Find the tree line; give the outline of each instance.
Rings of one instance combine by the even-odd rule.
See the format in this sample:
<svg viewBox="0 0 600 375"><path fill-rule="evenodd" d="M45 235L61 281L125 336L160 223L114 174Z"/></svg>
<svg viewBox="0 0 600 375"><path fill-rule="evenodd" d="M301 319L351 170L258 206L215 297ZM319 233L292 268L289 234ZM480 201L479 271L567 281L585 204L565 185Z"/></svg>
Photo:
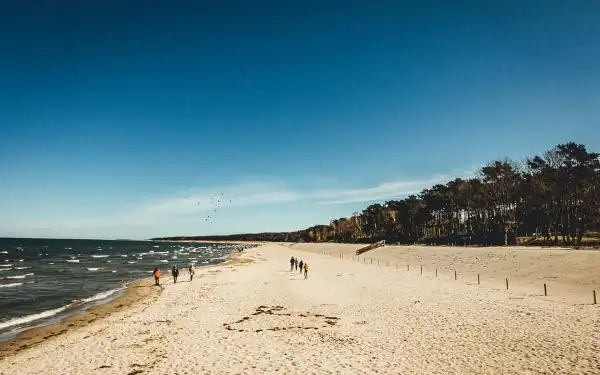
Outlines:
<svg viewBox="0 0 600 375"><path fill-rule="evenodd" d="M538 155L519 161L503 159L490 162L479 170L476 176L466 179L457 178L444 184L438 184L403 199L371 204L361 212L356 212L350 216L333 220L327 225L318 225L294 232L243 234L224 236L185 237L185 239L207 240L211 239L290 242L371 242L382 240L393 243L410 243L468 245L511 245L528 243L579 246L586 242L594 242L600 227L600 154L588 151L585 145L570 142L558 145Z"/></svg>

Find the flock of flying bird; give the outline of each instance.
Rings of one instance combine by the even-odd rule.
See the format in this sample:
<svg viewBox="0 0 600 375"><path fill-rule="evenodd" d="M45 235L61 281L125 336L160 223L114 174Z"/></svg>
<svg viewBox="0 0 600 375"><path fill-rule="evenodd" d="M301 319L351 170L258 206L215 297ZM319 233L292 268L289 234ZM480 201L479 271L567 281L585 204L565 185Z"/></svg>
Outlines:
<svg viewBox="0 0 600 375"><path fill-rule="evenodd" d="M212 214L216 213L218 208L220 208L225 202L224 195L222 192L219 198L215 198L211 197L210 199L211 211L212 209ZM211 223L214 216L208 215L207 215L204 222ZM200 202L198 202L197 205L200 206ZM231 203L232 202L230 198L229 203Z"/></svg>

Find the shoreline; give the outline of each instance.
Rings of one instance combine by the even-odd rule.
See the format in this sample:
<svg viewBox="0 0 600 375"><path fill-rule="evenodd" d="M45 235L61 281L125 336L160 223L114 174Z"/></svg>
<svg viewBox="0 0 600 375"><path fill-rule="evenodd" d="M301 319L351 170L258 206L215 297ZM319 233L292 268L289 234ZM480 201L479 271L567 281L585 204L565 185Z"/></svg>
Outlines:
<svg viewBox="0 0 600 375"><path fill-rule="evenodd" d="M251 241L219 240L149 240L150 242L165 243L208 243L229 244L252 245L263 245L269 242L263 241Z"/></svg>
<svg viewBox="0 0 600 375"><path fill-rule="evenodd" d="M14 337L0 343L0 360L9 357L21 351L37 345L49 339L59 336L68 332L85 326L98 320L107 317L112 314L123 310L157 298L162 292L163 287L155 288L153 279L146 278L133 281L129 283L123 293L119 296L104 303L94 305L82 311L78 311L61 319L57 322L43 325L27 329L19 333Z"/></svg>
<svg viewBox="0 0 600 375"><path fill-rule="evenodd" d="M143 278L129 282L123 292L115 298L100 303L94 304L87 308L69 314L54 323L52 318L48 319L49 323L29 328L19 332L16 336L0 342L0 360L4 359L51 339L77 329L82 328L98 320L103 319L115 313L144 304L148 305L157 299L165 288L161 285L155 288L153 278ZM250 262L242 257L243 252L232 252L223 262L194 268L198 269L205 269Z"/></svg>

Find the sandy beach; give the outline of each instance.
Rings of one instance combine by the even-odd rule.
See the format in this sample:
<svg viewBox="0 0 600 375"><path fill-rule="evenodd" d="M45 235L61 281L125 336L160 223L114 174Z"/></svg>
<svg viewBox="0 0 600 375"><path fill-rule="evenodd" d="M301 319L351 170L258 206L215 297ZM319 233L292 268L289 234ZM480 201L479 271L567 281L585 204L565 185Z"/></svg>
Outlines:
<svg viewBox="0 0 600 375"><path fill-rule="evenodd" d="M386 247L368 252L358 259L352 255L359 246L330 244L268 244L246 251L231 263L199 270L194 281L174 284L166 278L162 291L95 320L71 327L67 332L49 337L39 344L8 353L0 362L0 374L241 374L256 373L323 374L600 374L600 305L592 305L592 289L599 291L600 253L563 250L490 248L480 249L424 247ZM297 271L289 272L289 258L293 254L311 265L307 281ZM540 289L544 282L548 284L548 297ZM510 281L509 290L504 287L505 277ZM477 272L481 277L481 284L477 284Z"/></svg>

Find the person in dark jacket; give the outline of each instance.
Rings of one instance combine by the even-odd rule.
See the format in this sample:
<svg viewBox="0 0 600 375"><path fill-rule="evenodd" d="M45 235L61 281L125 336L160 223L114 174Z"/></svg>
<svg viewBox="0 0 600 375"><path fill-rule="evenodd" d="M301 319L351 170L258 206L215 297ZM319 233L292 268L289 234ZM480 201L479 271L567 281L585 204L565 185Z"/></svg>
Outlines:
<svg viewBox="0 0 600 375"><path fill-rule="evenodd" d="M172 269L172 275L174 279L174 283L176 283L179 275L179 270L177 266L178 265L174 265Z"/></svg>
<svg viewBox="0 0 600 375"><path fill-rule="evenodd" d="M304 263L302 260L299 262L300 273L301 275L303 271L303 267Z"/></svg>

